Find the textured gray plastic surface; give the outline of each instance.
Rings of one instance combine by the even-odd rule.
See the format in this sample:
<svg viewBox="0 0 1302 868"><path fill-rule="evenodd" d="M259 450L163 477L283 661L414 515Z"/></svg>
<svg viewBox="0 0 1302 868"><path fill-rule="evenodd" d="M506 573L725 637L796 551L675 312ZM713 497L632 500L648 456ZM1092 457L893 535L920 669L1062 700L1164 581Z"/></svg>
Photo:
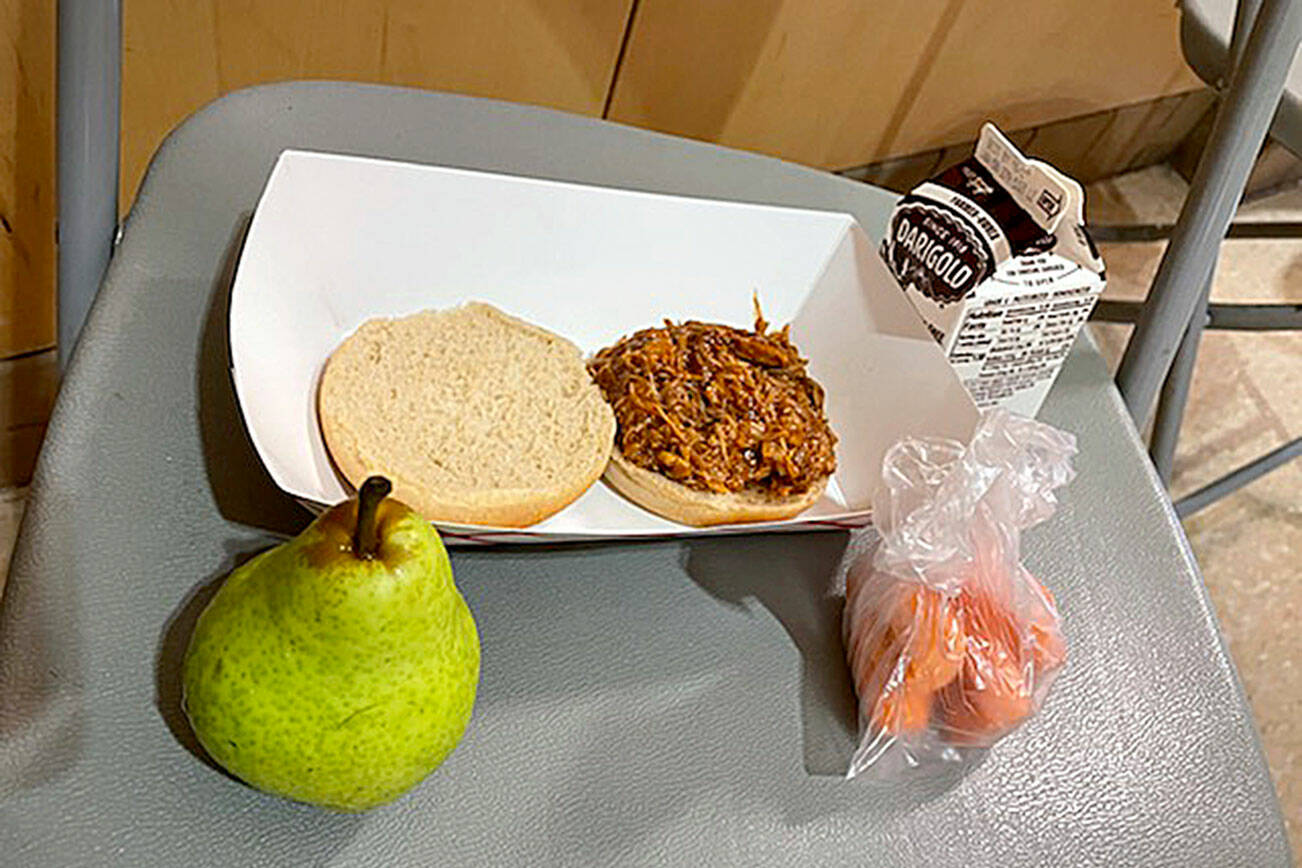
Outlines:
<svg viewBox="0 0 1302 868"><path fill-rule="evenodd" d="M462 745L439 772L399 803L363 816L332 815L252 792L196 759L178 708L177 659L198 609L231 566L309 518L269 483L247 441L227 377L226 292L240 232L279 150L294 145L662 191L848 210L877 234L892 200L870 188L771 160L551 112L400 89L297 83L239 92L205 109L170 136L153 163L65 383L37 472L0 621L0 862L19 866L631 864L750 865L1268 865L1288 862L1280 817L1247 708L1189 553L1097 354L1086 340L1078 344L1043 414L1080 435L1079 479L1066 491L1059 515L1027 539L1029 565L1054 587L1066 616L1071 658L1042 715L957 780L900 789L838 779L852 740L851 698L838 635L839 604L825 593L849 538L837 533L455 553L454 569L483 634L483 680L475 715Z"/></svg>

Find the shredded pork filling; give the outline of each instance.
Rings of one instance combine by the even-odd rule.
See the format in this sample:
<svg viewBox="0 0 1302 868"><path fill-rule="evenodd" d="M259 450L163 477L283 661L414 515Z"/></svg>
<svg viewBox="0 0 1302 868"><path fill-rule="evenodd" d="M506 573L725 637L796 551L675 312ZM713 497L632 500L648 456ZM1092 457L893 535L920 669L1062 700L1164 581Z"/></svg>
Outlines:
<svg viewBox="0 0 1302 868"><path fill-rule="evenodd" d="M835 470L835 438L825 418L823 389L806 374L806 363L788 337L789 326L771 333L758 309L754 331L692 321L641 330L598 353L588 364L589 372L614 410L617 422L616 445L627 460L696 490L721 493L751 489L779 497L802 494Z"/></svg>

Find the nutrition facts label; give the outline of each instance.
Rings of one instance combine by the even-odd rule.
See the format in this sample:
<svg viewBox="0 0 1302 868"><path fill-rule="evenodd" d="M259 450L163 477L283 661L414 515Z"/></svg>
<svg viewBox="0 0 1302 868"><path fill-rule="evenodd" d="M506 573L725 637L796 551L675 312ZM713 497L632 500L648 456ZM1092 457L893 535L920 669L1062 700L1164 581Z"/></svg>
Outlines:
<svg viewBox="0 0 1302 868"><path fill-rule="evenodd" d="M1061 269L1050 266L1037 275L1034 268L1017 271L1019 287L1009 294L969 296L966 312L950 344L949 356L976 405L982 409L1003 402L1020 392L1049 386L1099 295L1100 284L1092 279L1075 286L1062 280Z"/></svg>

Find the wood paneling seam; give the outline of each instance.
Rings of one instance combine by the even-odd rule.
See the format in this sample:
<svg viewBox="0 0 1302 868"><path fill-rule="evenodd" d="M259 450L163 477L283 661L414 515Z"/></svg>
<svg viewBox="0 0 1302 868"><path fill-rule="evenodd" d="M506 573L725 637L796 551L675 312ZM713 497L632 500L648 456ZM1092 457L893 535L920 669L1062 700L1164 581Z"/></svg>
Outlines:
<svg viewBox="0 0 1302 868"><path fill-rule="evenodd" d="M615 91L633 30L640 0L632 0L620 44L613 67L606 93L601 114L601 119L608 119Z"/></svg>

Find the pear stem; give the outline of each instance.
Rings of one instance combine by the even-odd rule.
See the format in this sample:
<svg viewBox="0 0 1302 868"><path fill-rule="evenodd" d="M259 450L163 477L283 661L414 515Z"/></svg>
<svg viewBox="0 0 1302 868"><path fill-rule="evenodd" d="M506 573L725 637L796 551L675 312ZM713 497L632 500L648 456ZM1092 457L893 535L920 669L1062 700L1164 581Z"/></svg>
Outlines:
<svg viewBox="0 0 1302 868"><path fill-rule="evenodd" d="M358 558L372 559L376 556L379 546L379 537L376 516L379 504L392 490L391 482L383 476L371 476L366 479L360 489L357 511L357 521L353 536L353 551Z"/></svg>

